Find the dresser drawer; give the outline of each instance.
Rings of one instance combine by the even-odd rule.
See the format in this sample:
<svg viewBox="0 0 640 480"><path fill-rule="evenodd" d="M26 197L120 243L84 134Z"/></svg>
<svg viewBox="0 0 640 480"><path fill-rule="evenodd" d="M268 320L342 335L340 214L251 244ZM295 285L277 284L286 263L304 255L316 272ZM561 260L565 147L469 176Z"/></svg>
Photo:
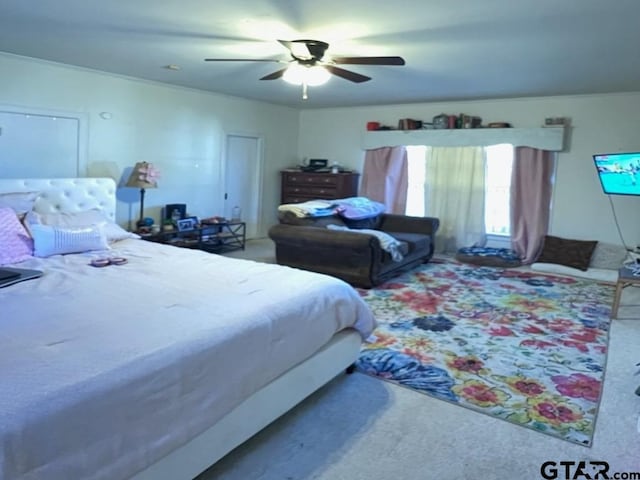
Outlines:
<svg viewBox="0 0 640 480"><path fill-rule="evenodd" d="M335 174L325 173L302 172L294 170L286 170L281 172L282 176L281 193L281 203L299 203L316 199L325 199L327 200L357 196L358 173L352 172L346 172Z"/></svg>
<svg viewBox="0 0 640 480"><path fill-rule="evenodd" d="M307 186L284 186L284 193L287 195L302 195L315 197L320 198L337 198L337 188L329 186L325 187L318 186L312 185Z"/></svg>
<svg viewBox="0 0 640 480"><path fill-rule="evenodd" d="M328 174L327 175L319 174L291 173L293 174L285 174L283 180L286 185L338 185L339 178L336 175Z"/></svg>
<svg viewBox="0 0 640 480"><path fill-rule="evenodd" d="M281 204L285 204L300 203L309 201L314 199L314 197L307 197L292 195L284 195L281 199Z"/></svg>

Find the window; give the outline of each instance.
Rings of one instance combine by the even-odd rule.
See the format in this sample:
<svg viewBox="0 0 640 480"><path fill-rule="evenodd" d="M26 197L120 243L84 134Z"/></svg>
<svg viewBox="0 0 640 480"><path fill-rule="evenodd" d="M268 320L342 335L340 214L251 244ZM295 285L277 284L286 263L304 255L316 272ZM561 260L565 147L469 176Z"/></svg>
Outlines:
<svg viewBox="0 0 640 480"><path fill-rule="evenodd" d="M425 177L425 158L427 146L407 146L408 170L408 185L406 215L422 217L425 216L425 193L424 189Z"/></svg>
<svg viewBox="0 0 640 480"><path fill-rule="evenodd" d="M508 144L486 147L485 178L485 226L487 235L510 236L510 217L509 203L510 186L513 157L513 146ZM408 162L408 192L406 214L413 216L425 216L424 204L425 158L429 147L423 146L407 146Z"/></svg>
<svg viewBox="0 0 640 480"><path fill-rule="evenodd" d="M510 189L513 158L513 146L508 144L485 147L486 156L485 167L485 225L487 235L510 236Z"/></svg>

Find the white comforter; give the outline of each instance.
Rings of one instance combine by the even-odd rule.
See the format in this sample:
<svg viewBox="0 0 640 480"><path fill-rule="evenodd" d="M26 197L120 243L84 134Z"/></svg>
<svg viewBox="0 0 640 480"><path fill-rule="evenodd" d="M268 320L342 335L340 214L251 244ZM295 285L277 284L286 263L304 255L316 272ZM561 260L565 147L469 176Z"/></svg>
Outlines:
<svg viewBox="0 0 640 480"><path fill-rule="evenodd" d="M215 423L248 396L323 346L336 332L353 326L366 338L375 325L372 315L353 287L330 277L278 266L240 260L136 240L118 242L111 254L125 256L130 261L126 265L97 268L87 265L96 254L70 255L31 260L15 266L45 270L43 277L0 289L0 478L5 479L120 479L139 471Z"/></svg>

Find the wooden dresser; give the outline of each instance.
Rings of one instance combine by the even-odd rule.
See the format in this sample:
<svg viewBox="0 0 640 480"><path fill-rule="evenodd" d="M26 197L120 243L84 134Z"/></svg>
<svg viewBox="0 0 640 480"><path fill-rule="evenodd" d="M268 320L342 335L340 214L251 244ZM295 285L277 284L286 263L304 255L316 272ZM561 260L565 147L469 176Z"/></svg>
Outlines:
<svg viewBox="0 0 640 480"><path fill-rule="evenodd" d="M357 196L358 183L359 173L340 173L334 174L330 173L304 172L293 169L281 171L282 180L281 187L281 203L298 203L315 199L333 199Z"/></svg>

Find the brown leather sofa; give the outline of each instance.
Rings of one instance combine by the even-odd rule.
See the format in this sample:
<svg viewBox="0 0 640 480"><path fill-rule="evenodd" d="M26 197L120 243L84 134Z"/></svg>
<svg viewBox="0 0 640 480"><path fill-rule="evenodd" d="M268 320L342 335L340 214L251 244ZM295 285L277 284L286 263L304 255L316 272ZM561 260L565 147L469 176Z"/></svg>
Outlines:
<svg viewBox="0 0 640 480"><path fill-rule="evenodd" d="M280 215L280 223L271 227L268 236L275 242L277 264L284 265L335 276L355 286L369 288L380 284L401 272L428 261L433 255L435 234L439 226L438 218L408 216L391 214L382 214L372 219L346 222L336 215L328 217L306 218L299 218L289 212ZM378 238L372 235L342 230L331 230L326 227L330 224L358 228L376 229L385 232L401 242L400 249L404 257L400 262L394 261L389 253L383 249Z"/></svg>

